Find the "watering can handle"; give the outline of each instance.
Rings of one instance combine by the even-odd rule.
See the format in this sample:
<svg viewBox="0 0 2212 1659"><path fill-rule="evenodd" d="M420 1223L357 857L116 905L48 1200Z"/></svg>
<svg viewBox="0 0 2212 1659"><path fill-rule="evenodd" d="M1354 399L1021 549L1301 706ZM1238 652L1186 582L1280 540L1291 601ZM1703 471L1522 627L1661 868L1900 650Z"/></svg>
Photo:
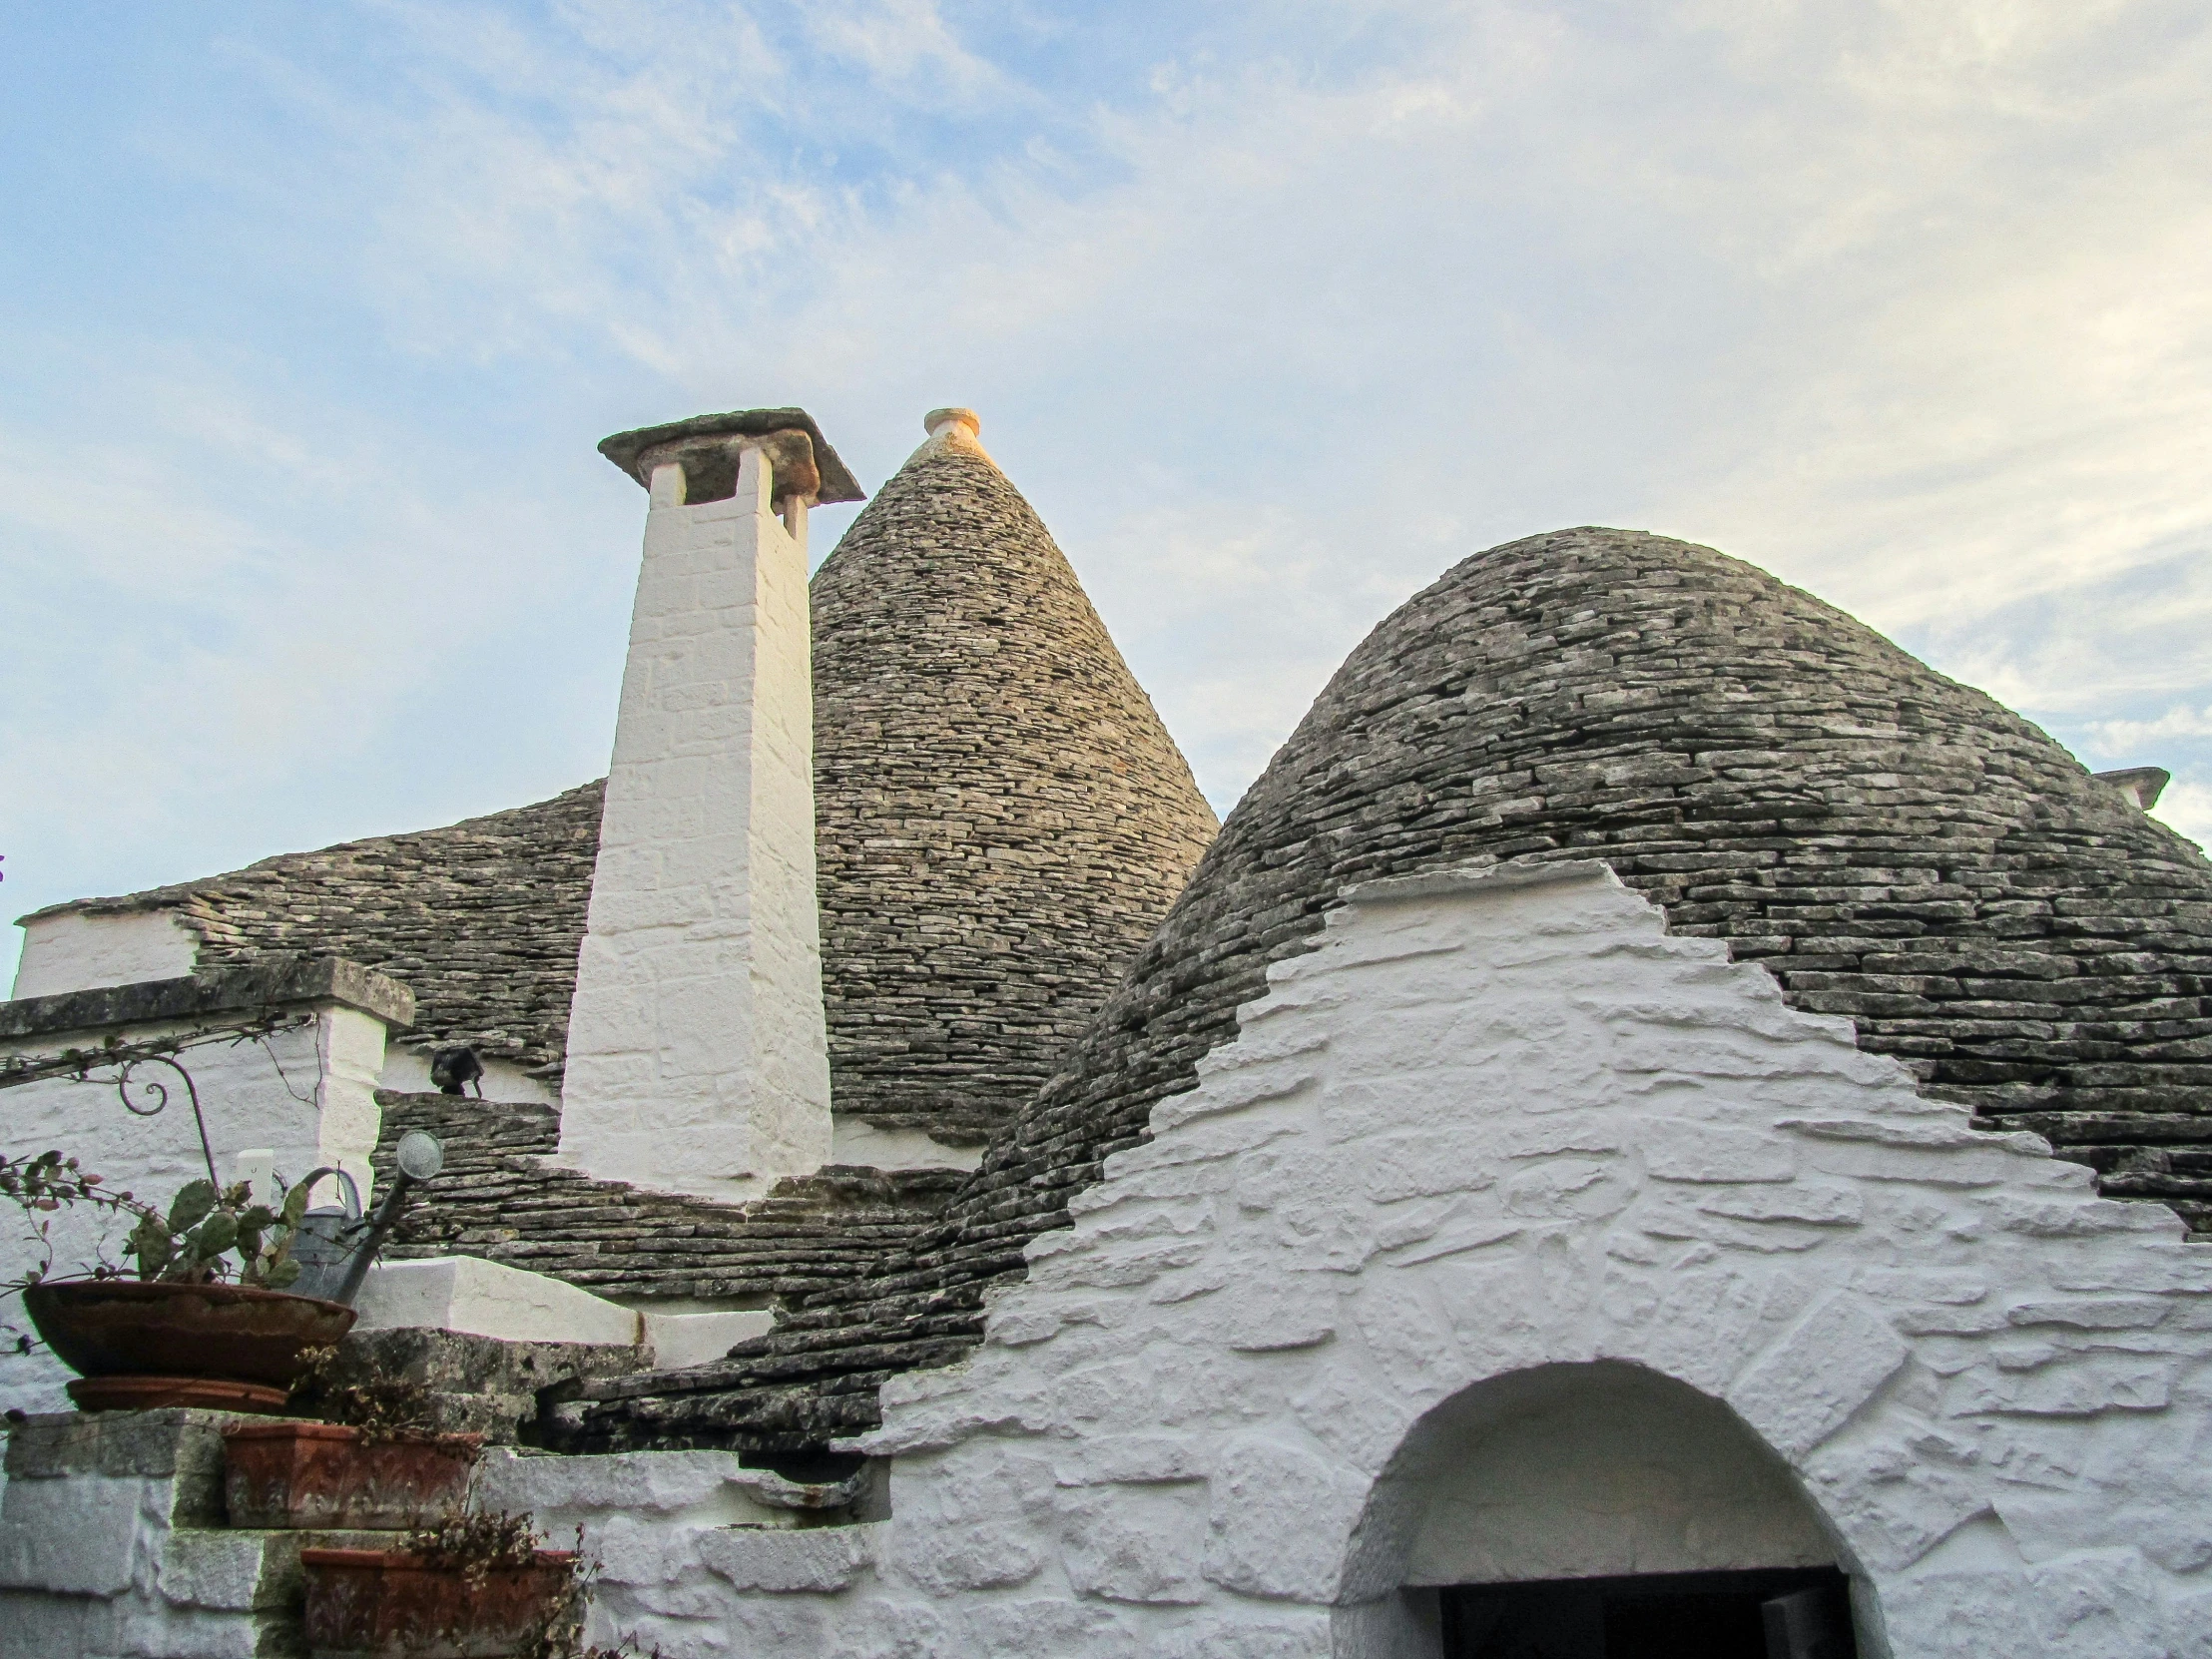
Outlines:
<svg viewBox="0 0 2212 1659"><path fill-rule="evenodd" d="M341 1185L343 1201L347 1222L359 1221L363 1213L358 1187L353 1177L340 1167L324 1166L311 1171L299 1185L310 1192L316 1183L325 1176L334 1176Z"/></svg>

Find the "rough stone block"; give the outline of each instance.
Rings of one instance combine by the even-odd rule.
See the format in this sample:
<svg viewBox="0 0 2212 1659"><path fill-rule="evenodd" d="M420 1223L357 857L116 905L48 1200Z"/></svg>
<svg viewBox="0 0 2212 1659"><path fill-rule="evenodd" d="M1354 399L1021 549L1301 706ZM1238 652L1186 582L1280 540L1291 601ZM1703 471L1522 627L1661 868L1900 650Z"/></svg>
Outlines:
<svg viewBox="0 0 2212 1659"><path fill-rule="evenodd" d="M1266 1437L1244 1436L1225 1447L1209 1483L1210 1513L1203 1573L1208 1580L1244 1595L1325 1604L1334 1600L1351 1533L1365 1495L1365 1485L1351 1471L1297 1445Z"/></svg>
<svg viewBox="0 0 2212 1659"><path fill-rule="evenodd" d="M1860 1298L1842 1295L1825 1302L1755 1363L1726 1392L1730 1403L1785 1456L1803 1456L1856 1411L1907 1360L1907 1346L1894 1329Z"/></svg>
<svg viewBox="0 0 2212 1659"><path fill-rule="evenodd" d="M133 1586L169 1505L170 1482L127 1477L82 1474L41 1480L8 1480L6 1517L0 1521L0 1587L97 1596L119 1595Z"/></svg>
<svg viewBox="0 0 2212 1659"><path fill-rule="evenodd" d="M743 1528L720 1528L700 1533L696 1543L699 1558L707 1570L737 1589L787 1593L828 1593L847 1589L873 1564L886 1523L865 1523L856 1525L813 1528L801 1531L773 1531Z"/></svg>
<svg viewBox="0 0 2212 1659"><path fill-rule="evenodd" d="M1068 1580L1078 1595L1092 1595L1115 1601L1155 1604L1188 1604L1204 1600L1207 1591L1198 1566L1207 1541L1207 1508L1204 1490L1197 1485L1152 1485L1136 1489L1086 1487L1063 1493L1059 1502L1061 1553Z"/></svg>

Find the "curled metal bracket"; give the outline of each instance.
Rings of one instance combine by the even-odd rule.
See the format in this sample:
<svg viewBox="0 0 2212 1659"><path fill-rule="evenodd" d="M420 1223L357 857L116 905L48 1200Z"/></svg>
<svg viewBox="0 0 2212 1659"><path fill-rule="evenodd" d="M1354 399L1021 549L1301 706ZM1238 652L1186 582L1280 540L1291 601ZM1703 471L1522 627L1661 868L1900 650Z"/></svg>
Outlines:
<svg viewBox="0 0 2212 1659"><path fill-rule="evenodd" d="M117 1092L127 1110L140 1117L150 1117L160 1114L169 1102L171 1090L167 1083L149 1078L135 1081L144 1105L133 1099L134 1073L143 1065L161 1065L176 1073L183 1081L191 1107L210 1183L220 1191L222 1184L217 1172L207 1128L196 1086L190 1072L173 1058L163 1055L143 1055L124 1062L115 1083Z"/></svg>

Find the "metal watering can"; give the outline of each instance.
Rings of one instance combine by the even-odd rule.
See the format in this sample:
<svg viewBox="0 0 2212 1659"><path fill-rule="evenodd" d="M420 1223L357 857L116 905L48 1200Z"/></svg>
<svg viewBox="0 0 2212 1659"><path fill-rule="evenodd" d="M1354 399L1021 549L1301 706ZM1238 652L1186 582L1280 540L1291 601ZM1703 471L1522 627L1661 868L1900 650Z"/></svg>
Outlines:
<svg viewBox="0 0 2212 1659"><path fill-rule="evenodd" d="M307 1174L303 1184L310 1191L323 1177L334 1177L340 1189L341 1204L306 1210L295 1237L291 1251L302 1272L290 1288L291 1293L351 1306L387 1235L398 1220L410 1188L435 1177L443 1169L443 1145L429 1133L412 1129L401 1137L395 1150L395 1173L373 1216L364 1216L356 1181L344 1170L325 1165Z"/></svg>

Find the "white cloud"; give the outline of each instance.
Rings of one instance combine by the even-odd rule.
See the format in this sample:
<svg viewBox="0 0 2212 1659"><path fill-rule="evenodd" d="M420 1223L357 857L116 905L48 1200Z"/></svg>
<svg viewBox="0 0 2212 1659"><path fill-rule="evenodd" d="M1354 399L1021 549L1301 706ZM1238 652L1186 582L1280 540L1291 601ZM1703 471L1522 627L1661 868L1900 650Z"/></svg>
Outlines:
<svg viewBox="0 0 2212 1659"><path fill-rule="evenodd" d="M931 0L825 0L806 9L806 29L813 43L838 60L862 67L873 81L911 88L925 83L933 96L959 103L1012 93L1014 85L992 65L963 46Z"/></svg>
<svg viewBox="0 0 2212 1659"><path fill-rule="evenodd" d="M2186 783L2169 786L2152 815L2207 849L2212 849L2212 788L2201 784Z"/></svg>
<svg viewBox="0 0 2212 1659"><path fill-rule="evenodd" d="M2199 710L2177 705L2155 719L2135 721L2100 721L2087 724L2102 754L2115 755L2139 751L2150 745L2173 739L2212 739L2212 705Z"/></svg>
<svg viewBox="0 0 2212 1659"><path fill-rule="evenodd" d="M2103 760L2172 765L2169 822L2203 824L2212 763L2197 716L2212 700L2212 135L2200 118L2212 22L2183 0L2084 3L1301 6L1131 14L1119 42L1082 36L1093 22L894 0L739 5L568 0L545 15L390 1L368 66L254 37L236 56L300 136L290 155L250 158L275 196L298 203L300 281L333 281L366 304L399 366L488 407L557 394L577 454L603 428L704 406L804 401L871 482L904 455L928 406L974 403L992 449L1046 514L1217 802L1233 800L1367 627L1475 547L1564 523L1623 522L1711 541L1845 605ZM224 813L272 815L295 793L268 758L333 718L401 725L460 685L451 643L422 628L423 593L449 594L516 663L514 717L460 728L534 779L589 745L529 710L587 638L601 672L619 647L620 568L635 528L574 469L465 424L410 431L417 409L380 382L280 396L186 361L123 442L34 445L0 486L25 533L114 588L203 592L189 651L152 625L105 660L165 705L125 740L162 813L189 820L199 776L237 780ZM239 705L308 711L276 733L226 719ZM365 818L390 792L366 777L332 806ZM332 653L316 620L340 611L364 645ZM91 728L56 723L54 776ZM62 482L87 467L111 483L95 497Z"/></svg>

